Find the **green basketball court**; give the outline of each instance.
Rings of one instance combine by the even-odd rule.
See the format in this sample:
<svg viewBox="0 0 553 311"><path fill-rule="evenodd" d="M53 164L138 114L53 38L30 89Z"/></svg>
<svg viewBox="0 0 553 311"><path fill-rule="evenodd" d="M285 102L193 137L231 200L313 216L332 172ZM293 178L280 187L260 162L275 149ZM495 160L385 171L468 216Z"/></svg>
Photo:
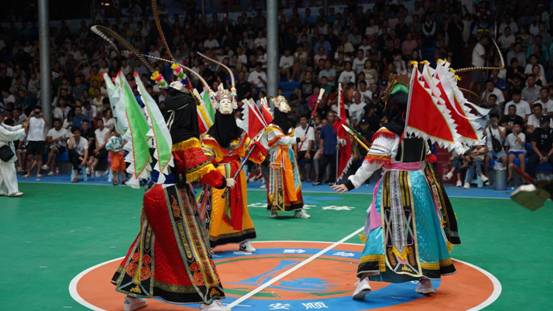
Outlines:
<svg viewBox="0 0 553 311"><path fill-rule="evenodd" d="M0 281L1 310L81 310L86 309L71 298L67 287L74 276L87 268L114 258L123 256L138 230L142 190L102 185L79 185L36 183L23 183L21 187L26 196L18 199L0 197L0 241L3 252L0 262L2 274ZM534 212L524 209L507 199L451 198L459 220L462 244L454 249L453 257L474 264L490 272L502 283L502 294L488 310L553 310L553 303L550 296L553 292L553 207L549 201L546 207ZM340 195L328 192L304 192L304 198L312 218L308 220L291 218L269 219L264 207L265 191L250 190L249 201L259 240L269 241L280 240L338 241L363 225L370 196L366 193L355 193ZM360 239L356 237L347 242L358 243Z"/></svg>

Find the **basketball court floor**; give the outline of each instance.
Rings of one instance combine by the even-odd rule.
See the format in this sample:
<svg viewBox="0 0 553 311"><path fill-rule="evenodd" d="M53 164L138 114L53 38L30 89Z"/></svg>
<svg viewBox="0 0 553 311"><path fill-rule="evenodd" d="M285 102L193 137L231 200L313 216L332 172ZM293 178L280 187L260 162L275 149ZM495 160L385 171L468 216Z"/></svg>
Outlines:
<svg viewBox="0 0 553 311"><path fill-rule="evenodd" d="M326 186L315 187L305 186L304 198L312 218L308 220L289 218L270 219L264 207L265 192L254 184L249 191L250 210L257 229L256 254L239 253L235 245L216 249L214 256L228 297L224 302L237 310L467 310L553 310L553 208L551 202L536 212L525 210L508 199L507 193L490 190L468 190L448 189L459 221L462 244L453 250L458 273L434 282L439 292L429 297L416 294L412 283L397 284L373 283L373 290L362 303L349 298L355 285L355 270L362 247L358 236L370 201L369 186L349 194L335 194ZM3 251L0 260L0 310L122 310L123 295L115 292L110 280L120 257L124 255L137 232L143 191L103 184L65 184L55 182L22 182L21 187L26 196L18 199L0 197L0 245ZM145 310L191 310L198 307L193 305L173 305L159 301L151 301Z"/></svg>

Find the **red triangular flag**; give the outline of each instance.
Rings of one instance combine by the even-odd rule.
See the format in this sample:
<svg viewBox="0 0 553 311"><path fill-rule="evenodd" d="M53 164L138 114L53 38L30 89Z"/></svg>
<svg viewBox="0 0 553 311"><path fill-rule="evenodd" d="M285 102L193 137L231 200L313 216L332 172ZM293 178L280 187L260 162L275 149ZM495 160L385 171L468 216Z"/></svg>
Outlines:
<svg viewBox="0 0 553 311"><path fill-rule="evenodd" d="M454 125L447 114L448 112L445 105L439 106L440 105L432 94L430 90L425 87L428 82L422 80L417 69L414 65L410 83L410 89L407 107L406 125L404 134L413 134L424 139L428 139L441 145L446 148L451 149L456 145L455 138Z"/></svg>

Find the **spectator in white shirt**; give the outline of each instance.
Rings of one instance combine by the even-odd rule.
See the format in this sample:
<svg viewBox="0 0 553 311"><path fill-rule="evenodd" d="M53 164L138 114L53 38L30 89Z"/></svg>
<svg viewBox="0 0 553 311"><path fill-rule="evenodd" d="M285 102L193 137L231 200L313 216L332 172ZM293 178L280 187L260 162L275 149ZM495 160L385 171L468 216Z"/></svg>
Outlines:
<svg viewBox="0 0 553 311"><path fill-rule="evenodd" d="M262 31L260 31L259 33L258 31L258 36L255 38L254 43L255 48L261 47L264 49L266 49L267 45L267 40L265 36L264 36Z"/></svg>
<svg viewBox="0 0 553 311"><path fill-rule="evenodd" d="M311 126L308 125L308 120L306 116L302 116L299 122L299 126L295 128L294 134L296 138L299 138L298 149L298 163L300 170L300 174L302 181L311 181L311 177L310 174L312 166L313 149L315 142L315 129Z"/></svg>
<svg viewBox="0 0 553 311"><path fill-rule="evenodd" d="M353 70L352 69L352 65L349 61L345 63L345 68L340 74L339 79L338 77L338 82L343 84L344 85L348 84L349 83L355 83L355 80L356 76Z"/></svg>
<svg viewBox="0 0 553 311"><path fill-rule="evenodd" d="M542 104L541 104L537 102L533 104L532 109L533 113L528 117L527 126L527 133L530 134L534 132L534 130L540 126L540 120L544 117ZM553 120L550 120L550 122L553 122Z"/></svg>
<svg viewBox="0 0 553 311"><path fill-rule="evenodd" d="M88 148L89 142L83 137L81 137L81 132L79 128L72 128L73 134L68 140L67 145L69 156L70 161L72 164L72 171L71 182L78 182L79 173L86 164L88 159Z"/></svg>
<svg viewBox="0 0 553 311"><path fill-rule="evenodd" d="M294 64L294 57L289 49L286 49L283 55L280 57L279 66L281 69L287 69L291 68Z"/></svg>
<svg viewBox="0 0 553 311"><path fill-rule="evenodd" d="M368 89L367 82L364 80L360 81L358 81L358 90L361 95L361 101L366 103L372 101L372 92Z"/></svg>
<svg viewBox="0 0 553 311"><path fill-rule="evenodd" d="M533 66L536 65L540 67L540 72L544 73L544 69L542 65L540 64L539 64L537 56L533 54L533 55L530 56L524 70L524 74L529 75L533 73Z"/></svg>
<svg viewBox="0 0 553 311"><path fill-rule="evenodd" d="M487 36L482 35L479 41L477 42L472 51L472 55L471 62L472 66L478 67L485 66L486 50L485 46L488 44L488 40ZM473 71L472 75L472 79L470 89L479 89L481 84L484 82L487 73L480 71Z"/></svg>
<svg viewBox="0 0 553 311"><path fill-rule="evenodd" d="M499 44L502 49L505 50L509 49L515 42L515 36L513 35L510 27L505 27L505 28L502 34L498 39Z"/></svg>
<svg viewBox="0 0 553 311"><path fill-rule="evenodd" d="M536 101L539 97L541 87L535 84L535 80L533 76L528 76L527 80L527 84L523 89L521 95L523 99L530 103L532 103Z"/></svg>
<svg viewBox="0 0 553 311"><path fill-rule="evenodd" d="M53 119L53 126L48 132L46 136L46 140L48 144L48 159L46 164L41 168L44 170L50 170L48 175L59 175L59 169L56 162L57 156L65 151L66 146L66 142L69 137L69 131L62 127L63 123L60 119Z"/></svg>
<svg viewBox="0 0 553 311"><path fill-rule="evenodd" d="M249 74L248 78L248 82L259 91L260 90L264 89L266 86L267 78L266 74L262 69L262 65L259 61L256 65L255 69Z"/></svg>
<svg viewBox="0 0 553 311"><path fill-rule="evenodd" d="M486 81L486 86L484 92L482 93L481 100L483 102L488 102L489 98L489 95L493 94L496 96L498 105L499 104L503 104L505 101L504 95L502 91L496 87L495 88L495 83L491 80Z"/></svg>
<svg viewBox="0 0 553 311"><path fill-rule="evenodd" d="M544 115L553 116L553 100L549 99L550 91L547 87L542 87L540 90L540 94L539 99L534 102L541 105L543 109Z"/></svg>
<svg viewBox="0 0 553 311"><path fill-rule="evenodd" d="M28 158L31 163L28 167L27 173L25 177L30 177L34 168L36 167L37 173L37 178L43 177L40 172L42 164L42 158L45 148L45 144L46 122L44 118L40 107L36 107L33 111L29 120L29 125L27 135L27 152Z"/></svg>
<svg viewBox="0 0 553 311"><path fill-rule="evenodd" d="M353 61L353 70L357 73L358 73L363 70L363 69L365 65L365 61L367 60L362 50L358 50L357 53L357 54Z"/></svg>
<svg viewBox="0 0 553 311"><path fill-rule="evenodd" d="M525 121L527 117L527 116L531 114L531 109L529 103L521 99L521 96L520 91L515 89L513 92L511 101L507 102L504 109L504 114L508 114L508 107L512 105L515 105L517 115L521 116Z"/></svg>
<svg viewBox="0 0 553 311"><path fill-rule="evenodd" d="M522 125L516 122L513 126L512 133L508 134L506 140L506 146L508 149L508 181L512 180L512 165L515 159L518 158L520 168L524 173L525 169L525 157L526 151L525 146L526 138L525 134L521 132Z"/></svg>
<svg viewBox="0 0 553 311"><path fill-rule="evenodd" d="M354 125L357 125L361 120L362 119L365 112L366 103L363 100L360 92L359 91L355 91L353 95L353 102L349 105L348 110L350 118Z"/></svg>
<svg viewBox="0 0 553 311"><path fill-rule="evenodd" d="M109 137L110 131L109 129L105 127L102 119L96 120L97 128L94 132L95 136L95 143L94 150L90 152L89 157L88 163L88 167L90 175L94 177L98 164L105 165L107 161L107 150L105 149L105 145Z"/></svg>
<svg viewBox="0 0 553 311"><path fill-rule="evenodd" d="M209 33L208 37L209 38L205 40L203 44L204 46L204 48L209 49L219 48L220 47L219 43L216 38L215 38L213 33Z"/></svg>

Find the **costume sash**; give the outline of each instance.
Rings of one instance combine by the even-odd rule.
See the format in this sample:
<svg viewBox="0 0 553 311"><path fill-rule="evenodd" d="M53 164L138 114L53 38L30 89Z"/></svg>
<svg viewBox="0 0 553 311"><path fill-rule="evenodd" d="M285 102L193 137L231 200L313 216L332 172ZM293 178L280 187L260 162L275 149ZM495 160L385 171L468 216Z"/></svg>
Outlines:
<svg viewBox="0 0 553 311"><path fill-rule="evenodd" d="M419 261L418 250L416 236L415 213L413 203L413 196L408 172L403 170L391 170L384 174L382 200L382 217L383 238L386 262L389 269L398 274L405 274L416 277L422 276L422 268Z"/></svg>

